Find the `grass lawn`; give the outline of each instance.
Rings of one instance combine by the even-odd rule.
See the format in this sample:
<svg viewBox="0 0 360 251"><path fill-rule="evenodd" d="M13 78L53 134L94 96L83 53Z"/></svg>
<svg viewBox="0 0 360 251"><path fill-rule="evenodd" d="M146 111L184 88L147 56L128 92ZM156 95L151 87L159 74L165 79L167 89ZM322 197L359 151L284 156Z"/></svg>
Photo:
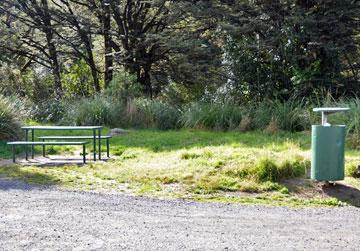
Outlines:
<svg viewBox="0 0 360 251"><path fill-rule="evenodd" d="M358 179L347 177L345 181L334 187L326 187L306 179L310 166L310 132L294 133L281 132L274 134L259 132L212 132L191 130L169 131L143 130L132 130L127 134L114 137L111 142L111 153L115 158L105 163L90 163L84 166L70 165L55 167L43 167L12 165L0 167L0 174L32 183L50 185L57 185L64 188L131 193L140 195L208 201L254 203L295 206L312 205L341 205L345 204L360 205L360 183ZM358 151L346 150L346 161L348 169L360 162L360 157ZM74 147L48 147L51 153L72 153L78 148ZM0 146L0 154L6 158L12 156L3 142ZM47 132L47 135L55 134L60 132Z"/></svg>

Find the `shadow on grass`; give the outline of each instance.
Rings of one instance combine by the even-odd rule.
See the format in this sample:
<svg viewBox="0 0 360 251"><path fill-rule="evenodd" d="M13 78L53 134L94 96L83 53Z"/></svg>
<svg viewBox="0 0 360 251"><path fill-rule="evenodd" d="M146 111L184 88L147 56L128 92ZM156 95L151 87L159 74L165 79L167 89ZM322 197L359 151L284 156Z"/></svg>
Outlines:
<svg viewBox="0 0 360 251"><path fill-rule="evenodd" d="M324 193L331 197L336 198L340 201L345 202L351 205L356 207L360 207L360 190L353 187L342 184L337 184L334 186L331 185L327 186L322 186L322 189Z"/></svg>
<svg viewBox="0 0 360 251"><path fill-rule="evenodd" d="M26 169L23 167L16 165L11 165L7 166L0 167L0 190L18 189L23 190L30 190L39 187L33 185L48 186L58 185L62 182L57 177L47 174L41 173L34 168Z"/></svg>

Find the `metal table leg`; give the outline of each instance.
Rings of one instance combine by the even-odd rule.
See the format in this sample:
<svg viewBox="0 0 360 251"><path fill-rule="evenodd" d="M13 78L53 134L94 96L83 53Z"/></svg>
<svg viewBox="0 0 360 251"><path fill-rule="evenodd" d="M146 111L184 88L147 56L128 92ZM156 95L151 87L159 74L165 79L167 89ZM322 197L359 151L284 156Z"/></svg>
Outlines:
<svg viewBox="0 0 360 251"><path fill-rule="evenodd" d="M87 145L83 144L83 164L87 163L86 162L86 146Z"/></svg>
<svg viewBox="0 0 360 251"><path fill-rule="evenodd" d="M43 157L45 157L46 153L45 149L45 145L43 145ZM42 141L43 142L45 142L44 138Z"/></svg>
<svg viewBox="0 0 360 251"><path fill-rule="evenodd" d="M25 129L25 141L28 141L28 129ZM27 161L28 159L28 149L25 145L25 155Z"/></svg>
<svg viewBox="0 0 360 251"><path fill-rule="evenodd" d="M107 147L107 156L109 159L109 139L108 137L106 141Z"/></svg>
<svg viewBox="0 0 360 251"><path fill-rule="evenodd" d="M15 163L15 145L12 145L12 153L13 157L12 155L13 159L13 163Z"/></svg>
<svg viewBox="0 0 360 251"><path fill-rule="evenodd" d="M93 143L94 157L94 161L96 161L96 129L94 129L93 132Z"/></svg>
<svg viewBox="0 0 360 251"><path fill-rule="evenodd" d="M31 148L32 159L34 159L34 145L32 145ZM32 142L34 142L34 129L32 129L31 132L32 132L31 136L32 138Z"/></svg>
<svg viewBox="0 0 360 251"><path fill-rule="evenodd" d="M98 159L101 160L101 127L98 131L98 145L99 143L98 148L98 152L99 150L98 155Z"/></svg>

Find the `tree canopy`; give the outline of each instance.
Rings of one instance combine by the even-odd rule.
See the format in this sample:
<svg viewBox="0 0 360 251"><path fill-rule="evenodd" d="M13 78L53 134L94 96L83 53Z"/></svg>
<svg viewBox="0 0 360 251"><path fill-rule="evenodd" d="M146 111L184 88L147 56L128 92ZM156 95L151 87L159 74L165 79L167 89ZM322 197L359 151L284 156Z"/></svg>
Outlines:
<svg viewBox="0 0 360 251"><path fill-rule="evenodd" d="M321 92L328 92L337 97L358 95L359 91L359 31L360 3L354 0L257 0L227 1L213 0L209 1L129 0L3 0L0 4L0 67L7 77L2 76L0 80L3 91L26 95L29 87L24 87L29 77L45 78L48 86L48 94L60 97L69 92L75 95L91 95L107 89L116 75L125 73L134 76L144 96L155 98L173 84L197 97L220 94L237 102L275 98L286 100L294 96L302 97ZM36 79L33 85L42 90Z"/></svg>

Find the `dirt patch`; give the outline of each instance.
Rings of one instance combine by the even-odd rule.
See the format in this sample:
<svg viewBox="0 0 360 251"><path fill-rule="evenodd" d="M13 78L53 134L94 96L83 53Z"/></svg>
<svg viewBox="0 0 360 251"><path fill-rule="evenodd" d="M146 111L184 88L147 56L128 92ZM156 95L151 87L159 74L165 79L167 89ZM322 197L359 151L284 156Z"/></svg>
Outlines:
<svg viewBox="0 0 360 251"><path fill-rule="evenodd" d="M12 160L4 159L0 159L0 167L3 166L7 166L12 164Z"/></svg>
<svg viewBox="0 0 360 251"><path fill-rule="evenodd" d="M336 198L342 201L353 202L360 201L360 190L356 187L347 184L343 181L338 181L332 184L327 184L323 182L317 182L312 180L306 179L297 178L295 179L291 179L283 181L282 184L287 187L290 193L301 198L319 198L323 199L332 198Z"/></svg>

